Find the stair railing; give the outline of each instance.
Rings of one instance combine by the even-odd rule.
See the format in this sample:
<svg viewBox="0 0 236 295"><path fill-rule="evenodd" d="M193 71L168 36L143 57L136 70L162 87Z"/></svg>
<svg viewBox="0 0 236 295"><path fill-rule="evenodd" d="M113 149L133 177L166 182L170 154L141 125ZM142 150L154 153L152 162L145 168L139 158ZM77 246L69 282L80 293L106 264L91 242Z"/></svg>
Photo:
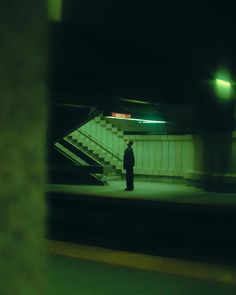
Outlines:
<svg viewBox="0 0 236 295"><path fill-rule="evenodd" d="M111 149L107 146L102 143L86 132L85 131L77 130L77 131L87 138L92 142L96 144L96 145L100 147L109 154L111 155L119 161L121 162L123 160L118 153L117 153L113 151L111 151Z"/></svg>

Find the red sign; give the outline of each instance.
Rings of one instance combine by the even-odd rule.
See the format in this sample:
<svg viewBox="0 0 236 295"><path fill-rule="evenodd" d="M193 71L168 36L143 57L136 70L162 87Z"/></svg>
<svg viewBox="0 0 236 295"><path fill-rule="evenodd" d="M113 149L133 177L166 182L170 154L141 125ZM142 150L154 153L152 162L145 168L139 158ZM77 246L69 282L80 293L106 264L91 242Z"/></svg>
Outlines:
<svg viewBox="0 0 236 295"><path fill-rule="evenodd" d="M131 114L124 114L120 113L112 112L111 116L112 114L112 117L121 118L131 118Z"/></svg>

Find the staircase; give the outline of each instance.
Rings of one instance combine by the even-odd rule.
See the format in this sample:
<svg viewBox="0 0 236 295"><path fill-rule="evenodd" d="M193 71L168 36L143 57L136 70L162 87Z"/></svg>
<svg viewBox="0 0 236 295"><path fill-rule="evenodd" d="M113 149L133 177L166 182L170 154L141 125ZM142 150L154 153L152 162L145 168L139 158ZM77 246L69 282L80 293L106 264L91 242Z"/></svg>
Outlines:
<svg viewBox="0 0 236 295"><path fill-rule="evenodd" d="M125 142L123 132L111 124L106 121L103 117L98 116L70 134L65 138L67 141L72 142L81 148L85 149L90 156L107 165L111 165L113 169L113 176L121 176L122 172L123 164L123 155L125 146Z"/></svg>
<svg viewBox="0 0 236 295"><path fill-rule="evenodd" d="M104 165L95 159L88 155L82 151L76 146L64 139L63 139L58 142L54 144L54 149L58 156L56 163L50 165L49 168L50 181L54 183L61 183L68 184L66 183L75 184L90 184L103 185L107 184L107 174L111 172L111 167Z"/></svg>

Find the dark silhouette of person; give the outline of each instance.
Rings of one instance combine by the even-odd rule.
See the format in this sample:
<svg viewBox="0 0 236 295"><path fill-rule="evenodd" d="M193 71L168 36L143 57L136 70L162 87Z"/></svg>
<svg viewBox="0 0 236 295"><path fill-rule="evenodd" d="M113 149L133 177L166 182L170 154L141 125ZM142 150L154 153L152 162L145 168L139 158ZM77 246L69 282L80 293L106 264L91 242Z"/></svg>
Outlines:
<svg viewBox="0 0 236 295"><path fill-rule="evenodd" d="M133 168L135 164L135 160L132 148L133 143L134 142L130 141L127 143L127 147L124 153L124 156L123 167L126 171L126 191L131 191L134 189L133 178Z"/></svg>

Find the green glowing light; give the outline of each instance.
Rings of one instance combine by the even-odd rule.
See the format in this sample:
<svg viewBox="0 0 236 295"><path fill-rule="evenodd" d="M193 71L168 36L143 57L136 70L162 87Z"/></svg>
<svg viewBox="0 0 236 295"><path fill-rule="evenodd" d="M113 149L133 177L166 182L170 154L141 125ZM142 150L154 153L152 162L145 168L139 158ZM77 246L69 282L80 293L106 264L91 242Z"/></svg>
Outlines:
<svg viewBox="0 0 236 295"><path fill-rule="evenodd" d="M166 121L156 120L140 120L139 123L144 124L161 124L166 123Z"/></svg>
<svg viewBox="0 0 236 295"><path fill-rule="evenodd" d="M131 99L121 99L121 100L132 103L141 104L151 104L148 102L139 100Z"/></svg>
<svg viewBox="0 0 236 295"><path fill-rule="evenodd" d="M219 69L215 76L215 93L219 98L224 99L228 99L232 98L232 83L230 82L231 80L231 76L228 70L224 68L220 68L222 69Z"/></svg>
<svg viewBox="0 0 236 295"><path fill-rule="evenodd" d="M231 83L230 82L219 79L216 79L216 82L219 87L231 87Z"/></svg>
<svg viewBox="0 0 236 295"><path fill-rule="evenodd" d="M64 0L48 0L48 15L50 20L55 21L61 21L62 7L62 1Z"/></svg>
<svg viewBox="0 0 236 295"><path fill-rule="evenodd" d="M118 117L106 116L106 118L114 119L125 120L134 121L138 121L138 123L151 124L162 124L166 123L166 121L160 120L148 120L144 119L132 118L122 118Z"/></svg>

